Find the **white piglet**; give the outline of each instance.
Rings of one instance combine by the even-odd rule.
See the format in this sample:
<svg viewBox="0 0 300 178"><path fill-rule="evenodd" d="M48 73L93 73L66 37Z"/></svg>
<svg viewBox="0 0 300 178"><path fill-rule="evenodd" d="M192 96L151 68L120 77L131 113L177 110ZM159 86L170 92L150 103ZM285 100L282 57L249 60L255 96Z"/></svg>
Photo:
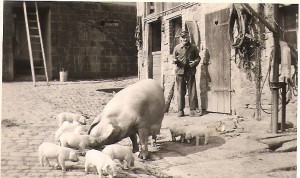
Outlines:
<svg viewBox="0 0 300 178"><path fill-rule="evenodd" d="M63 147L52 143L42 143L39 147L38 151L39 157L39 161L42 167L43 165L44 167L44 160L46 161L48 166L50 166L48 158L49 159L53 159L57 160L57 164L55 166L56 168L59 164L61 166L62 170L62 171L66 171L65 165L65 161L71 161L75 162L79 161L78 156L76 151L70 148Z"/></svg>
<svg viewBox="0 0 300 178"><path fill-rule="evenodd" d="M108 145L101 151L104 153L108 155L114 160L114 159L118 159L121 162L123 162L124 169L133 168L134 166L134 158L131 147L127 146L125 146L117 144L111 144L113 145Z"/></svg>
<svg viewBox="0 0 300 178"><path fill-rule="evenodd" d="M69 132L64 132L66 133L61 133L63 134L59 137L59 141L61 145L62 146L79 149L79 151L83 154L85 154L85 148L89 147L92 145L96 144L96 139L93 137L89 135L83 135L79 133Z"/></svg>
<svg viewBox="0 0 300 178"><path fill-rule="evenodd" d="M57 115L57 117L58 125L60 126L62 125L64 121L72 122L76 121L80 123L81 124L85 125L86 123L86 119L85 117L81 115L76 113L67 112L63 112Z"/></svg>
<svg viewBox="0 0 300 178"><path fill-rule="evenodd" d="M88 125L80 125L76 127L74 131L75 133L84 134L82 135L87 134L88 131L90 126Z"/></svg>
<svg viewBox="0 0 300 178"><path fill-rule="evenodd" d="M62 133L67 132L74 132L74 130L81 124L78 122L73 122L71 123L67 121L64 121L63 123L58 129L55 133L55 141L57 142Z"/></svg>
<svg viewBox="0 0 300 178"><path fill-rule="evenodd" d="M116 164L109 156L105 154L100 151L96 150L88 150L85 157L85 170L86 174L87 174L90 167L96 167L98 173L100 178L102 177L102 170L103 170L107 173L108 173L110 178L115 177L117 169Z"/></svg>

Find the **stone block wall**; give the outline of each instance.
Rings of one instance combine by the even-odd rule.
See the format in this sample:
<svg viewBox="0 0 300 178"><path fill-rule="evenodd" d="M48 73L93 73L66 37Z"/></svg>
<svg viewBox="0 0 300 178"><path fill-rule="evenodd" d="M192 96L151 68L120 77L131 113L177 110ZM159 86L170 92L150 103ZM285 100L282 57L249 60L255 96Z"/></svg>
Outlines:
<svg viewBox="0 0 300 178"><path fill-rule="evenodd" d="M74 79L97 79L101 78L137 75L137 53L134 36L136 21L136 8L135 3L119 3L81 2L52 2L51 7L51 28L52 50L53 74L54 78L58 77L59 71L63 68L69 72L69 78Z"/></svg>
<svg viewBox="0 0 300 178"><path fill-rule="evenodd" d="M248 79L245 72L242 68L238 68L234 58L234 50L232 47L231 54L231 90L236 91L231 93L231 106L232 114L236 114L247 118L256 119L256 86L254 73L251 73L253 80ZM271 106L272 108L271 92L268 81L268 72L270 64L270 58L273 47L273 38L272 33L267 33L267 40L264 42L263 47L259 56L261 61L261 87L263 87L261 91L261 106L267 113L261 110L261 117L271 119ZM171 45L170 36L173 29L172 24L170 24L170 17L179 15L177 11L162 17L165 29L162 35L162 51L163 73L165 96L167 99L175 76L174 73L174 64L172 64L173 57L170 53L170 47ZM204 48L206 47L205 31L205 15L217 11L227 8L230 8L230 4L198 4L180 11L183 25L186 20L196 20L200 33L201 44L200 46ZM293 97L292 101L287 106L287 120L296 124L297 106L297 97ZM273 23L272 4L266 4L265 8L263 12L270 24ZM175 88L175 93L170 108L171 112L177 112L177 99L176 86ZM200 64L197 68L196 81L197 79L198 98L200 97L199 85L200 77ZM138 69L142 76L146 71L145 67ZM252 8L257 9L257 4L251 4ZM250 59L255 61L255 58ZM200 105L200 98L198 100Z"/></svg>
<svg viewBox="0 0 300 178"><path fill-rule="evenodd" d="M3 3L3 30L2 57L2 79L8 81L9 81L13 80L14 74L13 65L14 67L13 58L13 37L12 33L14 32L13 29L13 18L12 7L14 3L12 2L5 2L7 3Z"/></svg>

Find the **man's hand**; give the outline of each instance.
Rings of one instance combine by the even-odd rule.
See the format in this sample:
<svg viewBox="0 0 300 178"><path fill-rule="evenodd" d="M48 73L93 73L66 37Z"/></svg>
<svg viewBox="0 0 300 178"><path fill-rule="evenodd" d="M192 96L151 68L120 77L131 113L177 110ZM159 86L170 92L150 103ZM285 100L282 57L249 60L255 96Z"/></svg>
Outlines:
<svg viewBox="0 0 300 178"><path fill-rule="evenodd" d="M175 58L173 61L173 64L177 64L178 62L177 58L176 60Z"/></svg>
<svg viewBox="0 0 300 178"><path fill-rule="evenodd" d="M195 61L190 61L189 64L190 67L194 67L195 65Z"/></svg>

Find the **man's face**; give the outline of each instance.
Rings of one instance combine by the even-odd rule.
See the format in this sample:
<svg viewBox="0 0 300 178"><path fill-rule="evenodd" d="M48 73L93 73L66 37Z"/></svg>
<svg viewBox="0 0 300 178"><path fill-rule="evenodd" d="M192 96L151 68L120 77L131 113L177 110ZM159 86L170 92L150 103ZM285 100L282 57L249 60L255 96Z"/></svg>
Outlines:
<svg viewBox="0 0 300 178"><path fill-rule="evenodd" d="M182 35L181 40L182 44L185 45L189 43L190 43L190 37L187 35L183 36Z"/></svg>

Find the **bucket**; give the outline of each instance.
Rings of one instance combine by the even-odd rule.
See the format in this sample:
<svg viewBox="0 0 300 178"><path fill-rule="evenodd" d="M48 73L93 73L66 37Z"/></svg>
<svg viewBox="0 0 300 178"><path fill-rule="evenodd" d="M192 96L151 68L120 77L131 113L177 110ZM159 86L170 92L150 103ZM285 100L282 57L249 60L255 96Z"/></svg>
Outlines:
<svg viewBox="0 0 300 178"><path fill-rule="evenodd" d="M68 72L66 71L60 71L60 82L66 82L68 77Z"/></svg>

